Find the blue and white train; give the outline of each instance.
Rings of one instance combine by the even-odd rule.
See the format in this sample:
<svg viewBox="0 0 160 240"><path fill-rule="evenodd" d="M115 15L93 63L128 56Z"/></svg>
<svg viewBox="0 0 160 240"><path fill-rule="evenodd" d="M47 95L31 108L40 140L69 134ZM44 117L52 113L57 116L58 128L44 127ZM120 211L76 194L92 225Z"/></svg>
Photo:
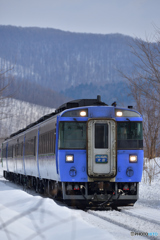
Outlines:
<svg viewBox="0 0 160 240"><path fill-rule="evenodd" d="M58 108L55 112L43 117L36 122L13 134L2 143L2 157L4 172L4 177L9 180L20 183L41 193L45 193L53 197L62 199L69 204L88 206L114 207L121 206L132 205L137 201L139 193L139 183L142 177L143 163L143 140L142 115L130 107L126 108L116 107L115 103L110 106L101 101L100 96L96 99L87 99L75 100L64 104Z"/></svg>

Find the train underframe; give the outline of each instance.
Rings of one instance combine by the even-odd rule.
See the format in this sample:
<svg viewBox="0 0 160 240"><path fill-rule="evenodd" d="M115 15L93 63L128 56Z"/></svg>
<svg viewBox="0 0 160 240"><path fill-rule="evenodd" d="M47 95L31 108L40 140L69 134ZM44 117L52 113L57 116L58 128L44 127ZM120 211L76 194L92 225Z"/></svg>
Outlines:
<svg viewBox="0 0 160 240"><path fill-rule="evenodd" d="M138 199L139 187L139 183L122 183L103 181L102 182L98 181L93 181L95 182L75 183L62 183L63 199L66 202L71 205L75 203L83 206L84 205L90 207L110 207L115 208L119 206L133 206L134 204Z"/></svg>
<svg viewBox="0 0 160 240"><path fill-rule="evenodd" d="M36 177L19 174L11 172L4 171L3 174L5 179L22 185L26 189L34 189L37 193L44 194L50 197L58 200L62 200L69 205L74 206L85 208L86 207L93 208L91 207L105 208L109 207L113 208L117 208L119 206L133 206L138 199L139 195L139 183L135 182L125 182L127 183L119 182L98 181L90 182L58 182L53 180L45 179L40 179Z"/></svg>

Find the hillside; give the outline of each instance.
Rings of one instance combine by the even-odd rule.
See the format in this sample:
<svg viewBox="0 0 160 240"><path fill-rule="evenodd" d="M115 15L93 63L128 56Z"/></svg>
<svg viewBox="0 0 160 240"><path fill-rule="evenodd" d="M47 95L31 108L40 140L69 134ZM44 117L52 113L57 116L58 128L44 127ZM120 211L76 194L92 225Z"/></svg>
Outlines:
<svg viewBox="0 0 160 240"><path fill-rule="evenodd" d="M99 34L92 34L74 33L53 29L31 28L27 28L8 26L0 26L0 68L9 68L14 65L14 69L10 73L17 81L30 81L30 89L34 88L34 92L36 91L36 87L33 83L39 86L43 87L45 93L44 98L47 94L45 91L51 90L54 91L53 95L62 91L67 96L68 89L77 88L82 84L85 85L93 84L95 88L101 86L105 86L108 84L112 84L112 92L106 92L106 94L110 94L116 98L117 96L117 82L123 82L117 70L118 68L126 73L131 73L133 70L133 63L134 59L129 50L129 43L133 40L130 37L119 34L109 34L105 35ZM69 98L74 98L72 93ZM30 97L30 102L33 102L32 97ZM66 97L60 96L60 99ZM90 96L94 98L96 96ZM108 99L104 99L105 102Z"/></svg>
<svg viewBox="0 0 160 240"><path fill-rule="evenodd" d="M31 123L34 122L44 115L54 112L55 109L41 106L23 101L21 101L13 99L5 99L3 106L1 103L1 107L0 128L0 139L6 138L7 137L11 134L23 128L24 128Z"/></svg>
<svg viewBox="0 0 160 240"><path fill-rule="evenodd" d="M49 88L42 86L39 84L35 82L24 78L22 79L19 77L14 77L16 76L7 78L10 79L10 83L6 92L6 95L11 95L11 97L12 97L19 100L28 102L40 105L40 106L44 106L52 108L56 108L63 104L63 103L68 101L71 100L71 97L67 97Z"/></svg>

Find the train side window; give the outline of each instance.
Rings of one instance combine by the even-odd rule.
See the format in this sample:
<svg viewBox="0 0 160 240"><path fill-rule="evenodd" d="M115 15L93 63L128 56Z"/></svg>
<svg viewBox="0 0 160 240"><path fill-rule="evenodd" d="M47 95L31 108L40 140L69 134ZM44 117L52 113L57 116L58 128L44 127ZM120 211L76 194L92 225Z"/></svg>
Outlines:
<svg viewBox="0 0 160 240"><path fill-rule="evenodd" d="M2 158L6 158L6 147L3 147L2 152Z"/></svg>
<svg viewBox="0 0 160 240"><path fill-rule="evenodd" d="M40 135L39 138L39 154L44 154L55 153L55 138L54 136L55 130L54 130L47 132Z"/></svg>
<svg viewBox="0 0 160 240"><path fill-rule="evenodd" d="M23 142L19 143L18 142L15 146L15 156L18 157L23 156ZM13 148L12 150L12 155L13 153Z"/></svg>
<svg viewBox="0 0 160 240"><path fill-rule="evenodd" d="M39 139L39 145L38 150L39 154L41 154L42 146L41 136L42 137L40 134Z"/></svg>
<svg viewBox="0 0 160 240"><path fill-rule="evenodd" d="M23 156L23 142L18 145L20 145L19 148L19 155L22 156Z"/></svg>
<svg viewBox="0 0 160 240"><path fill-rule="evenodd" d="M32 156L35 156L35 149L36 137L32 137L34 138L28 139L25 141L25 156L30 156L28 155Z"/></svg>
<svg viewBox="0 0 160 240"><path fill-rule="evenodd" d="M8 146L8 152L7 157L9 158L13 158L13 146Z"/></svg>
<svg viewBox="0 0 160 240"><path fill-rule="evenodd" d="M18 144L16 144L15 147L15 157L17 157L18 148Z"/></svg>
<svg viewBox="0 0 160 240"><path fill-rule="evenodd" d="M54 141L53 148L55 154L55 150L56 140L56 129L54 129L54 130L53 143Z"/></svg>

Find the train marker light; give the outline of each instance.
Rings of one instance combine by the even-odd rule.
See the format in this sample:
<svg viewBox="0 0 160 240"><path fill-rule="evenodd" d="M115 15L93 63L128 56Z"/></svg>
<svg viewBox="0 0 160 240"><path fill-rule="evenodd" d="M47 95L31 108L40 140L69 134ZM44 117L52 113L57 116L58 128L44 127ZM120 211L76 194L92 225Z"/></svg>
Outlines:
<svg viewBox="0 0 160 240"><path fill-rule="evenodd" d="M129 177L132 177L134 174L134 172L132 168L130 167L128 167L126 171L126 175Z"/></svg>
<svg viewBox="0 0 160 240"><path fill-rule="evenodd" d="M71 167L69 173L69 174L72 178L76 176L77 175L77 171L75 167Z"/></svg>
<svg viewBox="0 0 160 240"><path fill-rule="evenodd" d="M66 155L66 162L73 162L74 160L74 156L72 155Z"/></svg>
<svg viewBox="0 0 160 240"><path fill-rule="evenodd" d="M74 186L74 190L80 190L79 186L77 184L75 185Z"/></svg>
<svg viewBox="0 0 160 240"><path fill-rule="evenodd" d="M117 111L116 114L118 117L122 117L123 113L121 111Z"/></svg>
<svg viewBox="0 0 160 240"><path fill-rule="evenodd" d="M85 117L87 115L86 111L81 111L80 114L81 117Z"/></svg>
<svg viewBox="0 0 160 240"><path fill-rule="evenodd" d="M129 158L129 162L133 163L137 162L137 156L135 155L130 155Z"/></svg>
<svg viewBox="0 0 160 240"><path fill-rule="evenodd" d="M125 184L123 187L124 192L125 191L128 191L129 189L128 184Z"/></svg>

